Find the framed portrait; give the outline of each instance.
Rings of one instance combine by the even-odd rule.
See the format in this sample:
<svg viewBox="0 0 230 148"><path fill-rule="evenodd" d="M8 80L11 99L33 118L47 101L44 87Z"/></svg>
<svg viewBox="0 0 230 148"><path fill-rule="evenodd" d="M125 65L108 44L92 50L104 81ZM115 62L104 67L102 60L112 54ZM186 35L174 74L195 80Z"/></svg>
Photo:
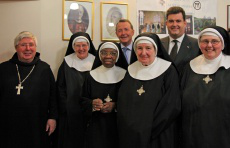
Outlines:
<svg viewBox="0 0 230 148"><path fill-rule="evenodd" d="M230 31L230 5L227 5L227 30Z"/></svg>
<svg viewBox="0 0 230 148"><path fill-rule="evenodd" d="M118 41L118 39L116 35L116 26L117 22L121 19L128 19L128 4L126 3L119 3L105 2L101 2L101 40L104 41Z"/></svg>
<svg viewBox="0 0 230 148"><path fill-rule="evenodd" d="M89 34L92 40L93 38L93 32L94 12L94 4L92 0L63 0L63 14L62 18L63 22L62 26L62 39L65 40L69 40L72 34L76 33L77 32L85 32Z"/></svg>

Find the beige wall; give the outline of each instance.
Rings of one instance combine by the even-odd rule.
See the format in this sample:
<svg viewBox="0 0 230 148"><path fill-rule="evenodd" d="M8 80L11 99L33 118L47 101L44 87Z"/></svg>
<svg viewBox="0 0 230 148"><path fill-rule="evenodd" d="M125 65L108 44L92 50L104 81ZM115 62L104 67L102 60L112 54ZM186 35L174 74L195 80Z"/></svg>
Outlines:
<svg viewBox="0 0 230 148"><path fill-rule="evenodd" d="M7 60L12 57L15 50L13 46L13 41L15 37L19 32L27 30L33 32L37 36L38 40L38 46L37 50L41 53L41 59L45 61L50 64L53 71L56 77L59 66L63 60L64 55L69 41L62 41L62 0L37 0L35 1L0 1L0 63ZM94 0L94 6L95 4L94 13L95 11L94 18L95 16L94 25L94 44L96 48L100 43L100 2L113 2L110 0ZM226 17L227 19L227 5L230 5L230 1L226 0L218 0L218 9L217 24L225 28L227 24ZM129 19L133 24L136 29L136 0L116 0L116 2L124 2L129 4Z"/></svg>

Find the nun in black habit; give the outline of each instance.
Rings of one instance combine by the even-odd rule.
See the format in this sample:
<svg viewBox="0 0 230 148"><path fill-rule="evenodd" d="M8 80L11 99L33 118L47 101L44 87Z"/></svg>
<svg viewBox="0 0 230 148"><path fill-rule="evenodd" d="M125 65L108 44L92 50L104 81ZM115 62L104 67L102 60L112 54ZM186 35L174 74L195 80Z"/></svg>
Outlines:
<svg viewBox="0 0 230 148"><path fill-rule="evenodd" d="M58 146L60 148L74 148L79 147L79 148L83 147L84 139L84 129L85 129L83 121L82 110L79 102L84 81L86 75L92 68L95 57L95 53L96 51L90 37L87 33L79 32L71 36L64 60L59 69L57 79L57 87L59 107L59 123Z"/></svg>
<svg viewBox="0 0 230 148"><path fill-rule="evenodd" d="M115 43L109 42L105 42L100 45L96 59L95 58L94 68L87 77L84 84L83 88L82 99L82 104L84 109L85 115L88 119L88 122L86 134L86 148L117 148L118 146L117 127L115 106L116 108L117 96L118 90L124 77L128 64L124 61L126 60L124 56L119 56L122 51L119 45Z"/></svg>
<svg viewBox="0 0 230 148"><path fill-rule="evenodd" d="M175 122L180 112L180 107L181 103L180 96L178 73L161 43L159 38L156 34L150 33L144 33L137 36L134 41L134 48L138 61L130 65L120 88L118 96L117 109L117 115L119 139L119 148L173 148L175 144L174 135Z"/></svg>
<svg viewBox="0 0 230 148"><path fill-rule="evenodd" d="M202 54L194 59L187 65L183 74L182 81L183 96L182 101L182 148L230 148L230 68L230 49L229 47L230 41L228 32L224 28L217 26L213 27L209 27L200 32L198 39L198 43Z"/></svg>

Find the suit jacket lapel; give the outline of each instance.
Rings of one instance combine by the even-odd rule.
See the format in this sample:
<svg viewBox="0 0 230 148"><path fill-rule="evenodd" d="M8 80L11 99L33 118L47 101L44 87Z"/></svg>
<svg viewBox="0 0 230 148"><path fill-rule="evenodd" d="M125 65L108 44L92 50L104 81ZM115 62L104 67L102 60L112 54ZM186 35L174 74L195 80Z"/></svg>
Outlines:
<svg viewBox="0 0 230 148"><path fill-rule="evenodd" d="M190 41L189 40L187 35L185 35L181 45L178 53L176 57L175 62L176 64L181 61L185 58L190 54L191 50L190 48L192 48L191 45Z"/></svg>
<svg viewBox="0 0 230 148"><path fill-rule="evenodd" d="M167 37L162 40L161 41L164 47L168 54L169 48L169 37Z"/></svg>

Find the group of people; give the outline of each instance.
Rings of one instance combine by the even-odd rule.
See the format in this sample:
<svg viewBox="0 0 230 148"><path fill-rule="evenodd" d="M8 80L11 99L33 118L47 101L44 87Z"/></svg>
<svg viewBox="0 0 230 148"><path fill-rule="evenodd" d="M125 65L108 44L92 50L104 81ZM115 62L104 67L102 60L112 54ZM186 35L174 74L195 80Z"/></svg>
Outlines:
<svg viewBox="0 0 230 148"><path fill-rule="evenodd" d="M119 39L120 43L110 42L102 42L96 50L89 35L83 32L76 33L71 36L64 60L59 69L56 83L49 65L39 59L39 54L36 50L37 38L31 33L26 31L19 34L15 39L14 44L16 52L10 60L0 64L0 117L2 121L0 125L0 147L9 148L50 148L50 141L49 136L56 130L58 140L57 147L62 148L177 148L229 148L230 128L230 87L228 80L230 81L230 38L228 32L223 28L218 26L208 27L199 33L198 40L185 34L186 21L184 10L180 7L172 7L167 10L166 16L167 18L166 25L170 36L161 39L155 33L141 33L132 41L134 30L130 20L120 19L116 26L116 34Z"/></svg>

